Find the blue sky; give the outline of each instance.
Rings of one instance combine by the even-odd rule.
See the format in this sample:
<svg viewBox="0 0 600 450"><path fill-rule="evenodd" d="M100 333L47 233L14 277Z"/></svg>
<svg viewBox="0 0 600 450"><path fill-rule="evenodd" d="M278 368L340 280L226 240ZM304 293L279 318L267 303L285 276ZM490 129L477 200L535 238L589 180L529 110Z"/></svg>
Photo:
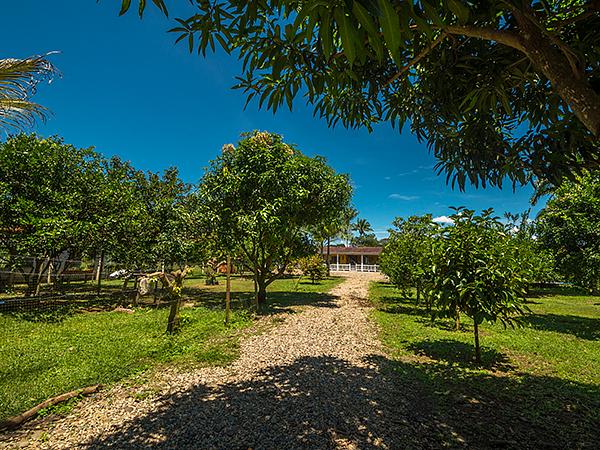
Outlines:
<svg viewBox="0 0 600 450"><path fill-rule="evenodd" d="M257 129L282 133L288 143L296 143L304 153L323 155L336 170L350 174L355 187L354 202L361 216L369 220L380 236L384 234L394 217L428 213L441 216L450 214L449 206L465 206L475 209L493 207L501 214L506 211L519 212L528 209L532 188L477 189L469 188L463 193L446 185L444 176L436 176L432 168L436 161L409 132L401 134L384 124L372 132L328 128L325 122L312 117L312 111L297 100L293 112L282 110L276 114L259 110L253 102L243 111L245 100L241 92L230 89L239 70L238 61L224 54L210 55L205 59L188 53L185 45L174 45L174 36L165 32L172 25L152 8L141 22L134 13L118 18L119 0L20 0L2 4L3 25L0 29L0 57L22 57L54 51L61 51L51 59L63 74L51 84L40 86L35 99L52 110L53 114L48 122L39 126L36 131L43 135L61 135L69 143L82 147L92 146L105 155L117 154L142 169L156 171L176 165L186 181L197 182L209 160L216 157L223 143L236 142L241 132Z"/></svg>

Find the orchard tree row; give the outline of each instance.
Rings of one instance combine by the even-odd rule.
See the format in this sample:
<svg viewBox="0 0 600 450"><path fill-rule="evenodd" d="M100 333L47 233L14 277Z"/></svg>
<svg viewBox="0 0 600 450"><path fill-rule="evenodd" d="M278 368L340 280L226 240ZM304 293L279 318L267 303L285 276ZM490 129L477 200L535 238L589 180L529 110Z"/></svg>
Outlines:
<svg viewBox="0 0 600 450"><path fill-rule="evenodd" d="M153 272L161 267L184 266L229 256L238 260L254 275L258 303L266 301L266 287L283 274L294 260L315 253L316 243L338 233L340 217L348 217L352 192L348 177L336 173L322 158L305 156L295 147L284 142L281 136L266 132L244 134L237 146L225 145L196 186L183 182L174 167L161 173L144 172L117 158L106 158L91 149L79 149L56 138L40 138L35 135L17 135L0 144L0 252L7 265L16 264L20 255L31 256L42 262L68 252L69 258L109 258L129 270L140 268Z"/></svg>
<svg viewBox="0 0 600 450"><path fill-rule="evenodd" d="M490 208L479 215L465 208L456 208L450 225L443 226L433 222L431 215L397 218L380 260L381 270L389 277L390 281L408 296L415 290L417 303L423 301L433 317L451 317L459 329L461 313L473 319L476 354L476 360L480 362L479 336L478 329L481 323L499 321L505 325L514 325L517 317L526 311L525 296L533 283L565 281L587 289L593 294L598 294L600 284L600 176L588 173L555 189L546 206L535 220L531 220L528 213L517 215L509 214L501 221Z"/></svg>

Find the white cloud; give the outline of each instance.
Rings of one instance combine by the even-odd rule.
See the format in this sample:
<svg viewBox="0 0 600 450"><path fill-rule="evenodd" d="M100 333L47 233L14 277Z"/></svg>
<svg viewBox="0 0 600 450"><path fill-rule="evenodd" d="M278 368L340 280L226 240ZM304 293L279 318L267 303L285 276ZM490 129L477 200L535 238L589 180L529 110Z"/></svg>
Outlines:
<svg viewBox="0 0 600 450"><path fill-rule="evenodd" d="M452 224L454 223L452 219L450 217L443 215L445 216L439 216L432 219L433 222L443 224Z"/></svg>
<svg viewBox="0 0 600 450"><path fill-rule="evenodd" d="M411 201L419 199L421 197L415 196L411 196L394 193L388 196L388 198L393 199L401 200L406 201Z"/></svg>

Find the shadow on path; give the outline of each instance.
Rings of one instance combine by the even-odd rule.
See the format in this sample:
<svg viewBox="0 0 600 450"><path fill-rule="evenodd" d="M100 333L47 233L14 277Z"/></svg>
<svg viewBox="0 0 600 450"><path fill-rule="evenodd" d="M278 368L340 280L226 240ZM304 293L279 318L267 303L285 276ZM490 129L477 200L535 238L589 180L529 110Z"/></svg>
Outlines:
<svg viewBox="0 0 600 450"><path fill-rule="evenodd" d="M335 357L302 357L289 365L272 367L257 373L253 380L228 383L214 388L202 384L180 393L155 399L155 411L132 421L119 424L112 434L86 444L90 448L149 448L165 449L184 448L270 449L343 448L352 442L359 449L464 447L485 448L598 448L600 437L597 422L600 409L599 387L565 382L554 378L525 375L520 377L496 376L484 371L464 371L441 364L422 364L391 361L380 356L370 356L366 362L370 367L356 366Z"/></svg>

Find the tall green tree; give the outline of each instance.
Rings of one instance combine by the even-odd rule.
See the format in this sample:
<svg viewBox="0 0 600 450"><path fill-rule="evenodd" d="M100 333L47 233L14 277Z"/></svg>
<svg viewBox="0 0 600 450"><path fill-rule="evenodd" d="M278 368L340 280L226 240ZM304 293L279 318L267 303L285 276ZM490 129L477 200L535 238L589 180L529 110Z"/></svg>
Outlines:
<svg viewBox="0 0 600 450"><path fill-rule="evenodd" d="M60 138L40 138L35 135L17 135L0 144L0 244L9 256L10 264L17 264L19 260L31 269L28 293L36 289L41 275L51 260L67 250L72 258L86 254L92 242L88 239L101 212L93 200L98 189L102 189L103 174L101 157L91 149L80 149L64 143Z"/></svg>
<svg viewBox="0 0 600 450"><path fill-rule="evenodd" d="M197 2L189 16L179 18L173 31L189 49L203 54L219 45L243 62L238 85L249 98L274 111L285 105L290 108L299 92L330 125L340 122L345 126L370 128L383 121L401 128L407 123L418 138L426 142L440 161L438 168L447 172L449 178L463 186L466 182L501 184L507 177L524 184L532 174L556 180L587 167L596 167L600 158L600 33L600 2L596 0L494 0L479 2L464 0L348 0L344 1L296 0L238 1L218 0ZM121 14L137 3L141 15L147 2L123 0ZM166 13L165 0L157 0L152 2Z"/></svg>
<svg viewBox="0 0 600 450"><path fill-rule="evenodd" d="M265 302L267 286L282 275L290 262L313 251L309 230L319 228L347 210L351 196L351 189L347 175L339 175L319 157L311 158L304 155L294 147L285 143L280 135L266 132L254 132L245 135L235 148L233 145L225 146L221 155L213 162L201 180L200 193L208 225L220 241L223 249L233 255L240 254L245 257L256 281L259 305Z"/></svg>
<svg viewBox="0 0 600 450"><path fill-rule="evenodd" d="M560 274L568 280L584 287L596 294L600 293L600 173L594 172L578 177L575 181L566 183L556 189L552 197L538 216L536 232L541 245L552 251L555 257L556 268Z"/></svg>
<svg viewBox="0 0 600 450"><path fill-rule="evenodd" d="M555 268L555 259L552 251L540 242L537 233L537 221L530 219L530 212L529 210L519 214L505 213L506 223L505 228L507 234L511 237L513 244L511 247L513 251L518 253L515 257L521 261L521 267L530 283L541 283L552 282L557 280Z"/></svg>
<svg viewBox="0 0 600 450"><path fill-rule="evenodd" d="M432 272L432 256L434 241L439 231L439 225L432 221L432 216L428 214L423 216L412 216L407 219L397 218L393 221L394 229L389 230L389 238L380 257L380 269L390 280L394 284L408 295L411 288L415 288L417 302L419 302L421 294L426 283L430 280Z"/></svg>
<svg viewBox="0 0 600 450"><path fill-rule="evenodd" d="M32 127L37 120L45 120L48 110L44 107L30 100L40 82L52 79L58 72L46 56L36 56L23 59L0 59L0 130L8 131L21 130Z"/></svg>
<svg viewBox="0 0 600 450"><path fill-rule="evenodd" d="M513 325L516 316L523 314L527 307L523 305L527 280L517 253L511 249L515 242L506 234L504 226L489 208L480 215L471 210L460 208L450 217L454 220L454 225L443 228L434 248L432 263L432 277L428 287L428 294L438 309L438 315L459 319L459 314L464 313L474 321L475 357L476 362L481 363L481 355L479 337L479 326L483 321L494 322L499 321L505 325Z"/></svg>

